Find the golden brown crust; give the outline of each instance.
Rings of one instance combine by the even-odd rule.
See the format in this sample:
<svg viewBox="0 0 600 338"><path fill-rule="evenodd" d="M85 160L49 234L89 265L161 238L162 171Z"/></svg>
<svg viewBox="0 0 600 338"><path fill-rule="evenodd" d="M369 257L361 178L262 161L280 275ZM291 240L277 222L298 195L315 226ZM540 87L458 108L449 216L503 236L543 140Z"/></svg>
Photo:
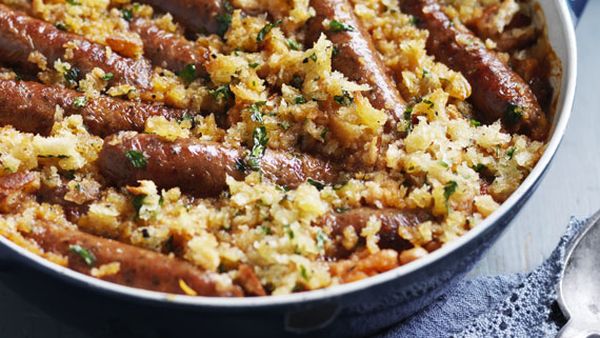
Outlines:
<svg viewBox="0 0 600 338"><path fill-rule="evenodd" d="M465 76L473 88L471 100L479 112L482 122L489 123L502 119L504 126L510 131L527 135L536 140L545 140L548 130L548 121L534 94L525 81L507 65L501 61L495 53L487 49L483 43L466 28L459 23L451 21L441 9L436 0L403 0L401 3L403 11L416 17L419 26L428 30L430 34L427 43L427 50L432 53L442 62Z"/></svg>

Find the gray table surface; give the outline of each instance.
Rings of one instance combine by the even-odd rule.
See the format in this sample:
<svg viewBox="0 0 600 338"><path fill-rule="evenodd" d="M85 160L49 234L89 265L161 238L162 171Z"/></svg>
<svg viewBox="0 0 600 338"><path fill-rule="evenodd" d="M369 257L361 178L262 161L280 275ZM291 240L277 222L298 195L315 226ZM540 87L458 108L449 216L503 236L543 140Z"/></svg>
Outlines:
<svg viewBox="0 0 600 338"><path fill-rule="evenodd" d="M470 275L490 275L529 271L547 257L557 243L571 216L587 217L600 208L600 132L600 92L596 83L600 78L600 68L598 63L600 52L600 19L600 1L590 1L577 30L579 50L579 79L574 112L562 145L547 175L537 191L526 205L507 231ZM54 319L48 311L43 311L3 284L7 278L6 273L0 274L0 337L54 337L83 338L89 336L77 329Z"/></svg>

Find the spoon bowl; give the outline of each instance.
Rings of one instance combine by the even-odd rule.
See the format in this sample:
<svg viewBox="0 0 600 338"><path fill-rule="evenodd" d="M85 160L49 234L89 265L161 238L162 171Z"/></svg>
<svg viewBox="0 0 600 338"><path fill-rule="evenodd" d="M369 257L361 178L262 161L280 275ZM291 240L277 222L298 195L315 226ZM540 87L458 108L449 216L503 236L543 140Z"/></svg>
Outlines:
<svg viewBox="0 0 600 338"><path fill-rule="evenodd" d="M575 337L589 337L600 338L600 210L588 220L583 231L570 248L567 254L564 267L561 275L558 292L558 301L562 311L569 320L557 336L566 338Z"/></svg>

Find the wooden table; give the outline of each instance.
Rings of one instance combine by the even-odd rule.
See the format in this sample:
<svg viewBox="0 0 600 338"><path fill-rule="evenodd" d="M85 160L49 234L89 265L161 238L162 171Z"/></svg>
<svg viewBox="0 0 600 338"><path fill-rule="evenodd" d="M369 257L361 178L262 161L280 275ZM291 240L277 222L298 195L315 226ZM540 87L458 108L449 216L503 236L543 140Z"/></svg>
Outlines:
<svg viewBox="0 0 600 338"><path fill-rule="evenodd" d="M600 15L600 1L591 1L587 9L578 29L580 75L574 114L569 126L563 143L546 177L537 191L512 224L508 230L471 275L487 275L529 271L541 262L552 251L565 228L571 216L586 217L600 208L600 92L595 81L600 81L600 23L597 19ZM14 278L8 271L0 274L0 337L63 338L90 338L89 334L53 318L51 309L42 310L2 283ZM86 316L86 309L82 309L82 316ZM47 292L55 292L51 287Z"/></svg>

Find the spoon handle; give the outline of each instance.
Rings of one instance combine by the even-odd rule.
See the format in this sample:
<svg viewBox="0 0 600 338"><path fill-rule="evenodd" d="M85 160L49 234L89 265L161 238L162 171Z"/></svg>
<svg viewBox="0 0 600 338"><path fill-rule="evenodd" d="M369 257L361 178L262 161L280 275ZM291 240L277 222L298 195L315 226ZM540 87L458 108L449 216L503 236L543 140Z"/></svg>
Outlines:
<svg viewBox="0 0 600 338"><path fill-rule="evenodd" d="M600 332L593 329L584 323L578 322L572 319L571 318L559 332L555 338L586 338L592 335L600 334Z"/></svg>

